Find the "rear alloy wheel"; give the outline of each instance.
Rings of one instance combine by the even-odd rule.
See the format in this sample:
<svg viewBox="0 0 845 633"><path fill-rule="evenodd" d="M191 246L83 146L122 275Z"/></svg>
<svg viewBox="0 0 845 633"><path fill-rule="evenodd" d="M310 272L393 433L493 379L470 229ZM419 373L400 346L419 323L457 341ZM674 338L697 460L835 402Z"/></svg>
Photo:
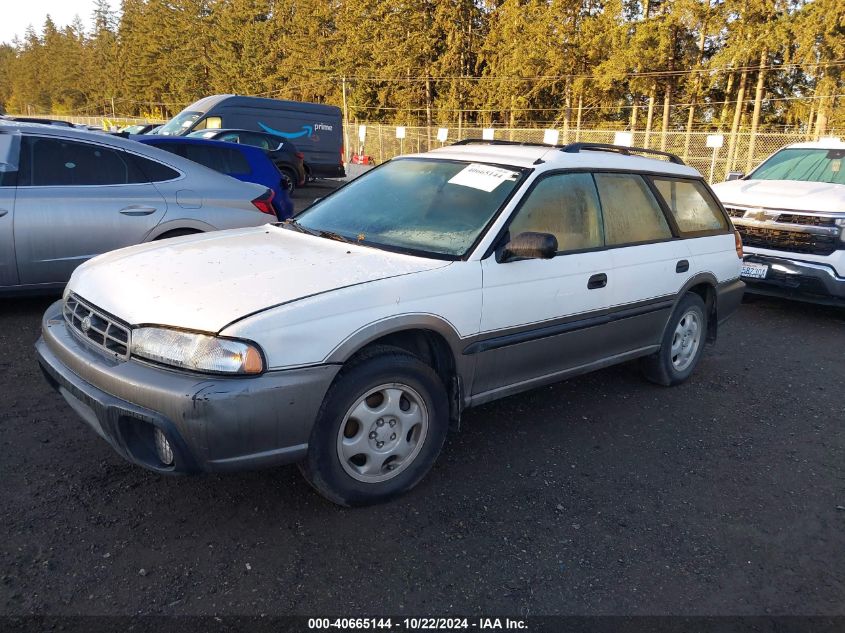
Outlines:
<svg viewBox="0 0 845 633"><path fill-rule="evenodd" d="M679 302L667 325L660 349L656 354L643 359L642 366L645 376L653 382L666 386L678 385L688 379L697 365L703 352L707 329L707 319L705 303L696 293L686 293Z"/></svg>
<svg viewBox="0 0 845 633"><path fill-rule="evenodd" d="M687 369L696 357L702 340L702 324L697 310L691 308L681 316L673 333L670 351L672 364L677 371L681 372Z"/></svg>
<svg viewBox="0 0 845 633"><path fill-rule="evenodd" d="M443 383L431 367L403 349L385 346L369 350L343 368L326 394L310 436L307 456L300 468L307 481L326 498L340 505L359 506L387 501L413 488L431 468L443 445L448 427L448 399Z"/></svg>

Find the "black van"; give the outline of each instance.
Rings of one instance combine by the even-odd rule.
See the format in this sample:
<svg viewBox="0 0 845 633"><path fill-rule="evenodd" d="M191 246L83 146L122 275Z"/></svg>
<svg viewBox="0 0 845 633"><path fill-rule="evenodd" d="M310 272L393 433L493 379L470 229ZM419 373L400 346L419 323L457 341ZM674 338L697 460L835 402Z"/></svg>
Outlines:
<svg viewBox="0 0 845 633"><path fill-rule="evenodd" d="M214 95L199 100L190 105L163 126L157 133L164 135L185 135L194 131L213 128L228 128L261 131L292 141L305 157L306 168L312 177L344 177L342 116L340 108L328 105L235 95Z"/></svg>

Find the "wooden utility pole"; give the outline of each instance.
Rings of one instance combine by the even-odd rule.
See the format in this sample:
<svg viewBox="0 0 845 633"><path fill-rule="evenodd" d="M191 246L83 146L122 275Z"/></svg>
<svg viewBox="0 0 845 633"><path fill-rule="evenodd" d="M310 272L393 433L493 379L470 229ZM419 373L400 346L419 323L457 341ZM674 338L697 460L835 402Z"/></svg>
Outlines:
<svg viewBox="0 0 845 633"><path fill-rule="evenodd" d="M644 148L649 148L649 144L652 126L653 122L654 108L656 96L656 91L657 87L656 82L652 84L649 96L645 134L644 143Z"/></svg>
<svg viewBox="0 0 845 633"><path fill-rule="evenodd" d="M725 96L721 111L719 118L719 128L720 132L725 125L727 121L730 102L730 96L733 90L733 85L735 76L735 72L731 71L729 74L724 94Z"/></svg>
<svg viewBox="0 0 845 633"><path fill-rule="evenodd" d="M566 144L569 142L569 137L571 114L571 96L570 81L568 78L565 90L565 102L563 126L563 143Z"/></svg>
<svg viewBox="0 0 845 633"><path fill-rule="evenodd" d="M432 90L430 73L427 71L425 83L426 116L426 123L427 151L431 151L431 139L432 117Z"/></svg>
<svg viewBox="0 0 845 633"><path fill-rule="evenodd" d="M342 95L344 138L344 153L343 160L346 164L349 150L349 140L348 129L349 125L348 114L347 93L346 78L344 75L342 78Z"/></svg>
<svg viewBox="0 0 845 633"><path fill-rule="evenodd" d="M698 96L702 81L702 74L701 69L703 61L705 40L706 36L706 21L704 21L701 26L699 42L698 44L699 52L697 62L698 72L695 79L689 107L684 146L683 159L686 162L688 158L692 129Z"/></svg>
<svg viewBox="0 0 845 633"><path fill-rule="evenodd" d="M754 107L751 126L751 134L749 142L748 155L746 165L746 173L750 172L754 164L754 155L756 140L756 135L758 130L762 101L765 89L765 80L767 56L767 50L764 48L761 54L757 82Z"/></svg>
<svg viewBox="0 0 845 633"><path fill-rule="evenodd" d="M579 93L578 99L577 114L576 124L575 141L578 142L580 141L581 129L582 118L583 102L583 93Z"/></svg>
<svg viewBox="0 0 845 633"><path fill-rule="evenodd" d="M743 67L741 74L737 95L735 108L729 143L728 157L726 165L726 172L733 171L735 163L737 147L737 137L743 106L744 108L745 89L747 78L747 68Z"/></svg>
<svg viewBox="0 0 845 633"><path fill-rule="evenodd" d="M660 151L666 151L668 131L669 127L670 110L670 106L672 95L672 91L671 84L667 84L664 95L663 114L662 119Z"/></svg>

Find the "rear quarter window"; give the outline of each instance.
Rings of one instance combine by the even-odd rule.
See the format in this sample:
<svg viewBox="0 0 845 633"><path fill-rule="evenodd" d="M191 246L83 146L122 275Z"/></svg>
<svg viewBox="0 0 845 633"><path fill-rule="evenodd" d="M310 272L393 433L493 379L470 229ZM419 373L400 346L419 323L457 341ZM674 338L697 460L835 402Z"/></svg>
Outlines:
<svg viewBox="0 0 845 633"><path fill-rule="evenodd" d="M163 182L176 179L180 176L179 172L159 162L136 155L131 155L132 160L143 175L145 182Z"/></svg>
<svg viewBox="0 0 845 633"><path fill-rule="evenodd" d="M715 232L723 232L728 230L727 221L716 202L701 182L696 181L665 178L654 178L653 181L670 212L674 218L681 234L688 235Z"/></svg>
<svg viewBox="0 0 845 633"><path fill-rule="evenodd" d="M605 241L608 246L631 244L671 239L673 236L663 211L648 185L640 175L620 173L596 173L594 176L601 204L605 230Z"/></svg>

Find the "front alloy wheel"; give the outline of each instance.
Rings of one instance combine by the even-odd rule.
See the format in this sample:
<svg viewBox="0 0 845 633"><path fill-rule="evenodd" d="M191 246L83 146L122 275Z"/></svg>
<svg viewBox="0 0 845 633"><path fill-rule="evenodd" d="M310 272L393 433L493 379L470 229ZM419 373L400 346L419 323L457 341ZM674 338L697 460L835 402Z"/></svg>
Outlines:
<svg viewBox="0 0 845 633"><path fill-rule="evenodd" d="M431 367L407 351L391 346L380 346L365 351L345 365L327 392L310 435L307 456L300 468L307 481L325 497L340 505L357 506L384 502L413 488L430 469L437 457L445 440L449 418L448 397L442 380Z"/></svg>
<svg viewBox="0 0 845 633"><path fill-rule="evenodd" d="M390 383L375 387L358 399L347 413L339 429L337 440L338 457L345 471L353 478L366 483L377 483L396 477L412 463L423 446L429 426L429 414L424 400L417 391L407 385L399 383Z"/></svg>

